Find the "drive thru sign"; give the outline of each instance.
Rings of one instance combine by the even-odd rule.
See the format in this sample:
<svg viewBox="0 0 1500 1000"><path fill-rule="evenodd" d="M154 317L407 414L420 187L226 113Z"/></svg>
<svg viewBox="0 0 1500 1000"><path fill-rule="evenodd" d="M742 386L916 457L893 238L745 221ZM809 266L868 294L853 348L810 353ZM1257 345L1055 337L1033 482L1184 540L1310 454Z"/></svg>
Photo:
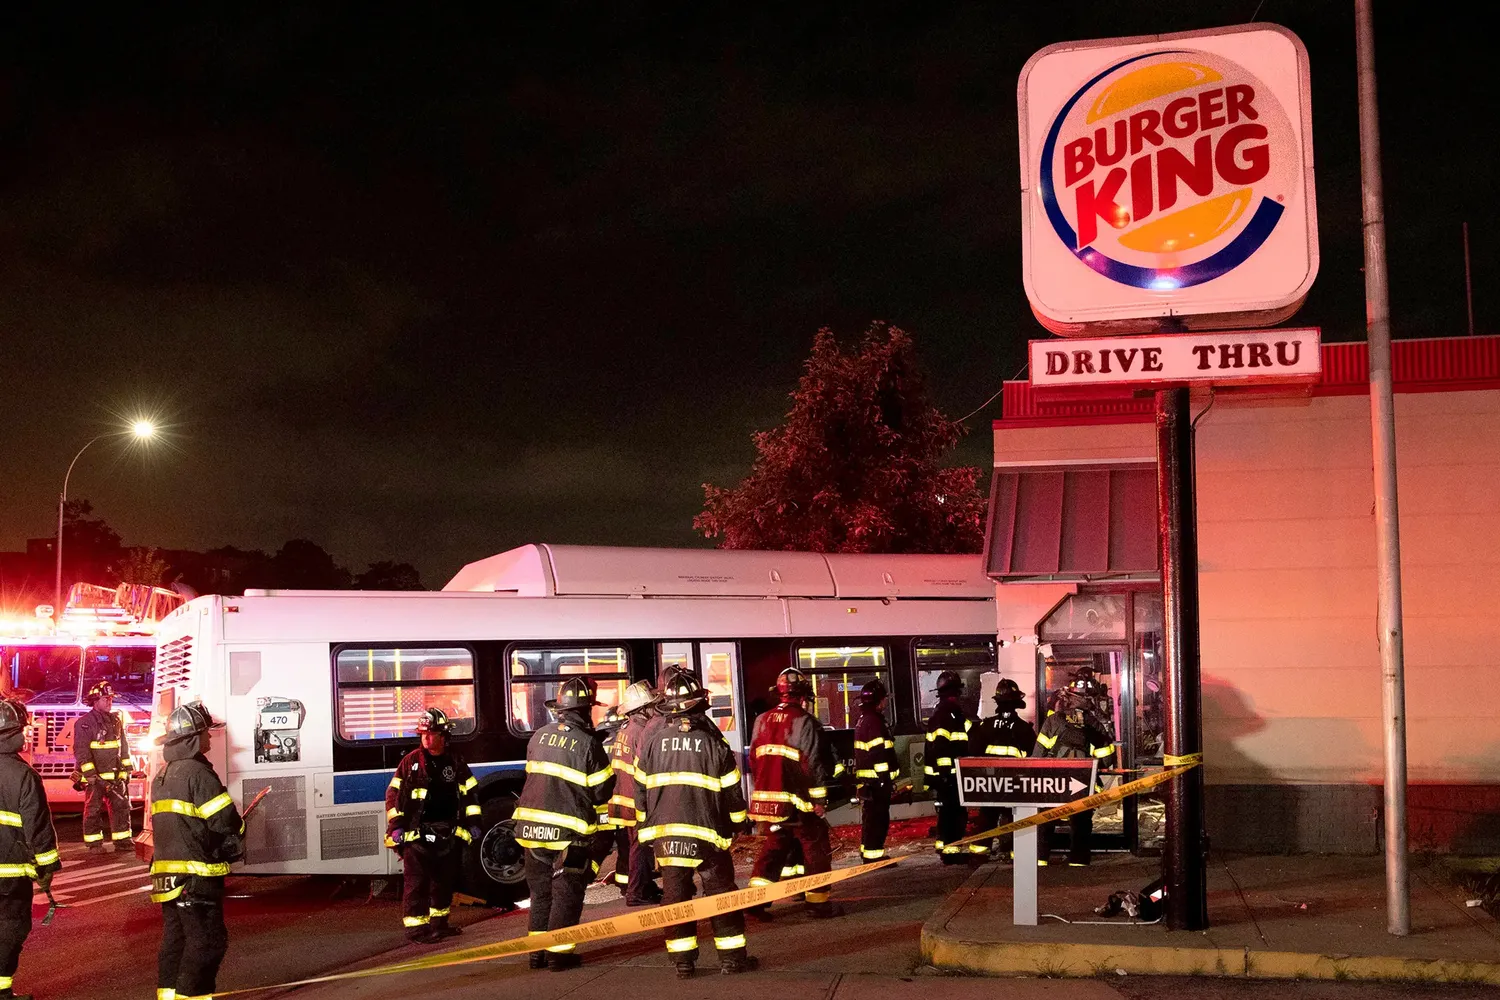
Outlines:
<svg viewBox="0 0 1500 1000"><path fill-rule="evenodd" d="M957 771L960 803L966 807L1012 807L1014 819L1030 818L1039 808L1053 808L1093 795L1097 780L1098 759L1019 758L958 758ZM1015 832L1013 839L1013 923L1020 925L1037 925L1037 828L1033 827Z"/></svg>
<svg viewBox="0 0 1500 1000"><path fill-rule="evenodd" d="M962 758L957 763L960 803L966 807L1027 806L1050 808L1092 795L1097 775L1097 759L1048 759Z"/></svg>

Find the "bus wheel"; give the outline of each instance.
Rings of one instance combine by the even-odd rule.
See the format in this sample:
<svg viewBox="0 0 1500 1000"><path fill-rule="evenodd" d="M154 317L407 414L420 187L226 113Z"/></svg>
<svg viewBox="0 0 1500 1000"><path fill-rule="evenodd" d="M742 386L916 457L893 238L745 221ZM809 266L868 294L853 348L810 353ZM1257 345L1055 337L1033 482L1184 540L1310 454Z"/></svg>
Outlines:
<svg viewBox="0 0 1500 1000"><path fill-rule="evenodd" d="M528 894L525 877L525 852L515 841L511 816L515 799L509 795L500 795L483 802L481 834L476 843L468 849L464 871L466 892L494 904L510 903L525 898Z"/></svg>

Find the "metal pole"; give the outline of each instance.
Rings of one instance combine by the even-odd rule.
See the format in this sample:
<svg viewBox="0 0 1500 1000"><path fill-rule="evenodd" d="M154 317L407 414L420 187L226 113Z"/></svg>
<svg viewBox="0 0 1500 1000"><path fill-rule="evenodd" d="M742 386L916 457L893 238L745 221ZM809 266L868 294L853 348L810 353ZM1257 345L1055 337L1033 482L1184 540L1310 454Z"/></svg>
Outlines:
<svg viewBox="0 0 1500 1000"><path fill-rule="evenodd" d="M1402 605L1395 431L1385 237L1371 0L1355 0L1356 20L1367 327L1369 358L1378 582L1377 627L1381 661L1384 729L1384 819L1388 933L1404 937L1410 931L1407 865L1406 789L1407 782Z"/></svg>
<svg viewBox="0 0 1500 1000"><path fill-rule="evenodd" d="M1164 679L1164 755L1168 765L1202 754L1199 616L1193 445L1188 388L1160 390L1155 395L1159 522L1164 609L1163 633ZM1167 893L1165 920L1173 930L1202 930L1208 927L1202 769L1196 768L1166 784L1166 837L1163 864Z"/></svg>
<svg viewBox="0 0 1500 1000"><path fill-rule="evenodd" d="M91 445L102 438L111 435L107 433L98 435L86 442L74 456L68 467L59 499L57 537L55 547L55 573L55 597L53 620L55 624L60 622L63 611L62 594L62 559L64 511L68 484L72 471L78 460Z"/></svg>
<svg viewBox="0 0 1500 1000"><path fill-rule="evenodd" d="M1472 290L1468 227L1466 220L1462 225L1465 271L1467 316L1468 322L1468 335L1472 337L1475 333L1472 300Z"/></svg>

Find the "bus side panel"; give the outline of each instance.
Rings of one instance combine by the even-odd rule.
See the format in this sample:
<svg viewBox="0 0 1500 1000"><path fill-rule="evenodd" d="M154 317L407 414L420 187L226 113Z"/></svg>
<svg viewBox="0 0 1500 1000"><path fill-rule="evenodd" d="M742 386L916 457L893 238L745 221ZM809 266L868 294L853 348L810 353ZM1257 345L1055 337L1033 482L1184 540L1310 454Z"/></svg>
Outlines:
<svg viewBox="0 0 1500 1000"><path fill-rule="evenodd" d="M386 870L383 803L370 803L342 806L334 801L332 686L329 681L329 644L325 642L234 643L223 646L226 685L225 716L231 749L229 769L231 791L243 809L264 789L270 789L247 819L245 871L251 873L300 873L383 874Z"/></svg>

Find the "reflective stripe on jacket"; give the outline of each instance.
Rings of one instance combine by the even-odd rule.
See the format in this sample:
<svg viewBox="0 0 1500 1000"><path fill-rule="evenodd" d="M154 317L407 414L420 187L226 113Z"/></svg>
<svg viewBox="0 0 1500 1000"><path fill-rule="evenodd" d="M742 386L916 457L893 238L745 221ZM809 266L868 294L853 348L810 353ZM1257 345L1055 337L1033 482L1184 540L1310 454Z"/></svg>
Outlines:
<svg viewBox="0 0 1500 1000"><path fill-rule="evenodd" d="M0 752L0 895L5 895L16 879L31 880L61 867L60 855L42 780L15 752Z"/></svg>
<svg viewBox="0 0 1500 1000"><path fill-rule="evenodd" d="M516 841L523 847L560 850L609 826L608 804L615 788L615 776L599 737L591 728L560 720L535 731L528 745L525 783L513 814Z"/></svg>
<svg viewBox="0 0 1500 1000"><path fill-rule="evenodd" d="M222 895L222 878L230 871L230 860L224 853L226 838L243 836L245 828L235 803L209 763L201 754L167 760L152 781L150 803L153 844L153 859L150 870L154 883L153 902L169 902L183 895L214 898ZM156 876L183 876L157 883ZM206 885L194 880L208 880Z"/></svg>
<svg viewBox="0 0 1500 1000"><path fill-rule="evenodd" d="M634 795L640 843L649 844L660 865L697 868L712 850L727 850L737 829L747 820L747 808L736 758L717 726L702 711L684 715L662 716L652 721L639 738L635 764Z"/></svg>
<svg viewBox="0 0 1500 1000"><path fill-rule="evenodd" d="M899 764L895 751L895 743L889 726L884 714L871 708L862 708L854 732L854 776L858 782L879 781L894 782L899 776Z"/></svg>
<svg viewBox="0 0 1500 1000"><path fill-rule="evenodd" d="M636 782L636 759L643 734L659 715L647 707L629 715L606 746L615 778L614 788L608 804L608 816L616 826L634 826L637 821Z"/></svg>
<svg viewBox="0 0 1500 1000"><path fill-rule="evenodd" d="M971 755L980 756L1026 758L1031 754L1037 739L1036 732L1032 725L1011 710L981 721L971 734L971 745L966 752Z"/></svg>
<svg viewBox="0 0 1500 1000"><path fill-rule="evenodd" d="M777 823L787 821L802 813L814 811L815 804L826 799L829 788L834 782L837 768L831 743L821 723L799 705L782 704L756 718L750 753L752 789L749 805L749 817L752 821Z"/></svg>
<svg viewBox="0 0 1500 1000"><path fill-rule="evenodd" d="M453 835L466 842L473 840L467 828L479 825L481 811L476 792L478 783L465 763L450 750L436 759L419 746L404 757L388 785L385 798L387 824L386 847L394 847L399 843L416 840L420 837L425 803L431 789L438 784L450 785L457 803ZM451 778L433 772L433 761L445 758L453 770Z"/></svg>
<svg viewBox="0 0 1500 1000"><path fill-rule="evenodd" d="M1114 755L1115 749L1110 737L1091 721L1078 722L1068 722L1068 713L1059 711L1046 718L1036 739L1034 756L1056 758L1096 758L1103 762Z"/></svg>
<svg viewBox="0 0 1500 1000"><path fill-rule="evenodd" d="M73 749L74 759L86 780L113 781L119 779L129 779L135 762L131 759L124 720L119 713L107 713L93 708L75 721Z"/></svg>
<svg viewBox="0 0 1500 1000"><path fill-rule="evenodd" d="M924 756L924 774L928 777L948 778L954 774L956 759L974 752L968 735L975 724L965 714L958 698L946 695L940 701L925 725Z"/></svg>

